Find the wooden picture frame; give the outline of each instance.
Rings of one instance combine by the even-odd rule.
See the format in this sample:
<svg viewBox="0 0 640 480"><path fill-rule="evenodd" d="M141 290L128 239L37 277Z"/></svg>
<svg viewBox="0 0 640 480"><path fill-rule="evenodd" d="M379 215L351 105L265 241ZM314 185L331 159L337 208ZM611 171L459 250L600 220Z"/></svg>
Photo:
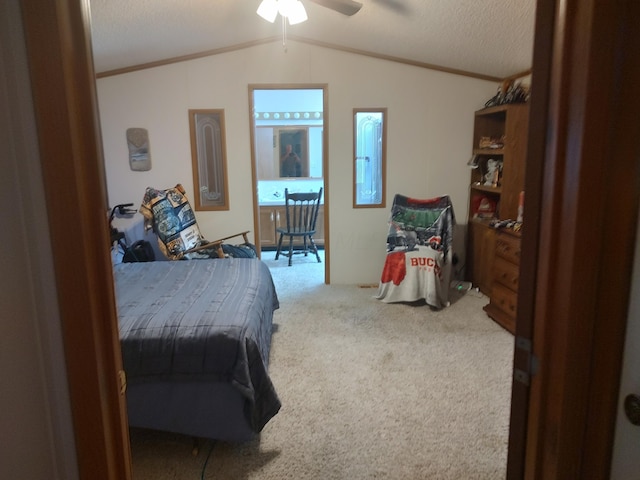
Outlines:
<svg viewBox="0 0 640 480"><path fill-rule="evenodd" d="M225 132L224 109L189 109L189 116L194 192L194 206L196 211L206 211L229 210Z"/></svg>

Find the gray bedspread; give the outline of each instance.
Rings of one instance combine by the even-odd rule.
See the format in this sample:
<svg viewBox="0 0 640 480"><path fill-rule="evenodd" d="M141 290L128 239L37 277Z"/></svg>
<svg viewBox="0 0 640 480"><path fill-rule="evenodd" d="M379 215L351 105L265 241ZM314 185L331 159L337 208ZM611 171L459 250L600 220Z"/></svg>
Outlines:
<svg viewBox="0 0 640 480"><path fill-rule="evenodd" d="M273 312L280 306L269 270L262 261L254 259L230 258L213 260L196 260L119 264L114 266L115 283L123 361L129 385L139 382L170 382L217 381L230 382L248 400L246 413L252 429L257 432L280 410L280 402L267 372L271 341Z"/></svg>

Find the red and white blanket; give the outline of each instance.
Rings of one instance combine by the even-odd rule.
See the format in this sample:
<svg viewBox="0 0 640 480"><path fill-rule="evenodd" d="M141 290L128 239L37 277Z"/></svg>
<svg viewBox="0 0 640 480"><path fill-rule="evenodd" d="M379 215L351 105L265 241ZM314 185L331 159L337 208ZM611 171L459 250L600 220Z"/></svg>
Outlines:
<svg viewBox="0 0 640 480"><path fill-rule="evenodd" d="M386 303L399 302L411 302L423 299L430 305L437 308L442 308L449 305L448 293L452 270L452 234L455 218L452 205L448 195L424 200L395 195L389 223L388 250L380 282L377 298Z"/></svg>

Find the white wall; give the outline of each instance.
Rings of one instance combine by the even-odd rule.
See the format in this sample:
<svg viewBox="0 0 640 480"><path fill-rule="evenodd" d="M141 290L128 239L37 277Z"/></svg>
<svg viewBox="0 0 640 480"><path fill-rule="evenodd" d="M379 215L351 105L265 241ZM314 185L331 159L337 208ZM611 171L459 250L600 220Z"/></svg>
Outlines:
<svg viewBox="0 0 640 480"><path fill-rule="evenodd" d="M329 107L325 115L325 128L329 129L329 173L325 197L330 206L331 283L378 283L384 259L388 212L395 193L424 198L447 194L452 198L458 223L464 224L467 212L469 172L466 164L472 149L473 112L496 93L496 83L459 76L289 41L286 51L276 42L209 57L101 79L97 81L110 204L129 202L140 203L146 186L167 188L181 182L193 199L191 159L187 110L191 108L225 108L227 156L229 175L230 207L229 212L197 212L199 226L207 238L214 238L245 229L253 229L249 103L248 84L327 84ZM352 111L353 107L387 107L388 115L386 208L378 209L352 209ZM131 127L141 127L149 130L152 168L148 173L129 171L125 131ZM464 231L462 227L457 233L455 252L464 257Z"/></svg>

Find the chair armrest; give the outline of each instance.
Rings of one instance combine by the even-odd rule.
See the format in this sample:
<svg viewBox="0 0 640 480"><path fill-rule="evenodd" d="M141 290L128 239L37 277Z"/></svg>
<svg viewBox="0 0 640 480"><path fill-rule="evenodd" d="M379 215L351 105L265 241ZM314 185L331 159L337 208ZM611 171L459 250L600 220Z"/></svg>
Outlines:
<svg viewBox="0 0 640 480"><path fill-rule="evenodd" d="M207 243L194 247L183 252L185 254L196 252L205 249L210 249L215 248L220 259L225 257L222 247L223 241L239 236L243 236L244 243L249 244L247 234L251 231L244 231L225 237L211 241L207 241Z"/></svg>
<svg viewBox="0 0 640 480"><path fill-rule="evenodd" d="M245 243L249 243L247 235L250 231L243 231L245 232L240 232L229 236L214 240L210 243L222 242L225 240L239 236L243 236L244 242Z"/></svg>

